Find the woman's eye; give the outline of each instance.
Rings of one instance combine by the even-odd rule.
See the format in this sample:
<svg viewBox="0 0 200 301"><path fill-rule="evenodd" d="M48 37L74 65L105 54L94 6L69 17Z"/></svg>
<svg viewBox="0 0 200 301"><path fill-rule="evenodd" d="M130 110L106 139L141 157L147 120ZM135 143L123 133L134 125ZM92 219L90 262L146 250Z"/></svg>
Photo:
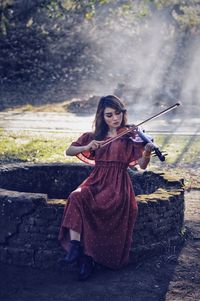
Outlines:
<svg viewBox="0 0 200 301"><path fill-rule="evenodd" d="M118 115L122 112L118 111L115 111L117 112L114 114Z"/></svg>
<svg viewBox="0 0 200 301"><path fill-rule="evenodd" d="M111 118L112 116L112 114L106 114L106 117Z"/></svg>

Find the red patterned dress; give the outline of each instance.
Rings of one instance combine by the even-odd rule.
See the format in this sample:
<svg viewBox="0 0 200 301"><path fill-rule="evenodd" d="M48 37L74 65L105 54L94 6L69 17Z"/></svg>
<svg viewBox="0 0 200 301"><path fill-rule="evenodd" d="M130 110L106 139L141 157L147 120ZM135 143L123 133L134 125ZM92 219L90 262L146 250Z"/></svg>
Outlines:
<svg viewBox="0 0 200 301"><path fill-rule="evenodd" d="M119 268L127 264L129 259L129 253L132 241L132 233L137 214L137 205L132 185L127 169L128 166L137 164L137 160L142 156L143 148L141 144L136 145L129 139L122 138L114 141L106 146L95 151L95 158L89 151L78 155L80 159L88 163L94 163L94 169L86 180L74 191L69 195L68 202L65 207L59 237L60 242L66 251L68 249L69 235L69 228L81 233L81 242L83 246L85 254L92 257L96 262L113 269ZM73 146L82 146L86 145L94 139L93 133L84 133L77 141L72 143Z"/></svg>

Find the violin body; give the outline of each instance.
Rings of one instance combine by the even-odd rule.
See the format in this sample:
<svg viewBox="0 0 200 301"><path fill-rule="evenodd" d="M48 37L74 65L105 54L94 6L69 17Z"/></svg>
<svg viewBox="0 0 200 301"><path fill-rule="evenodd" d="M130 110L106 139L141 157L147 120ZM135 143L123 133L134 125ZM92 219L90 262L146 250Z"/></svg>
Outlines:
<svg viewBox="0 0 200 301"><path fill-rule="evenodd" d="M149 143L153 144L154 146L153 149L153 150L155 154L160 160L161 162L165 161L165 157L159 149L158 146L154 145L155 144L153 142L153 138L146 134L145 133L142 129L134 125L129 125L124 129L124 128L119 132L123 133L123 131L126 133L120 138L123 139L131 139L133 143L137 144L141 142L144 147L147 143ZM132 133L134 132L136 137L135 139L133 138L131 133ZM138 140L138 135L141 138L139 139ZM130 131L127 133L125 132Z"/></svg>

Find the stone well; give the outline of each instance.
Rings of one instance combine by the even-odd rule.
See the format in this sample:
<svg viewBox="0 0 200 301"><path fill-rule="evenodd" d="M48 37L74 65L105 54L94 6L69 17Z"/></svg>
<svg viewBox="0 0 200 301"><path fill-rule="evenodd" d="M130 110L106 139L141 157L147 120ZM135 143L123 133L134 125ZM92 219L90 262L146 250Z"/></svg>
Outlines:
<svg viewBox="0 0 200 301"><path fill-rule="evenodd" d="M65 202L70 192L76 188L91 172L92 167L81 164L21 164L6 165L0 166L0 262L5 263L30 266L40 268L62 268L63 264L60 260L65 255L57 239ZM138 203L139 212L133 235L133 244L131 252L131 262L140 258L169 250L169 248L179 245L183 240L184 204L183 180L169 178L164 174L149 172L140 172L129 170L130 175Z"/></svg>

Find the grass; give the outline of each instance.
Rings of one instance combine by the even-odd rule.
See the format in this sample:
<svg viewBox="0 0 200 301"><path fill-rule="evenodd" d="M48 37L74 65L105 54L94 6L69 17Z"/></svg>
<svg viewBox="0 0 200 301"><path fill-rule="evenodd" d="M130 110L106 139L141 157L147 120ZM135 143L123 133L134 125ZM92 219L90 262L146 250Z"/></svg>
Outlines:
<svg viewBox="0 0 200 301"><path fill-rule="evenodd" d="M53 162L67 162L77 160L71 157L66 158L64 155L64 152L68 145L72 142L75 137L69 136L50 134L36 134L28 132L14 132L0 131L0 162L3 163L26 162L44 162L48 163Z"/></svg>
<svg viewBox="0 0 200 301"><path fill-rule="evenodd" d="M74 134L72 135L60 133L35 133L26 131L18 132L0 130L0 162L3 163L26 162L46 163L57 162L79 162L76 157L65 157L64 154L65 149L80 135L78 134ZM148 169L156 171L166 171L171 174L184 178L187 188L200 188L199 168L197 168L198 162L200 158L200 136L189 136L167 135L156 135L154 137L156 144L160 146L160 149L166 151L168 154L164 163L161 163L157 157L153 157L149 166Z"/></svg>

